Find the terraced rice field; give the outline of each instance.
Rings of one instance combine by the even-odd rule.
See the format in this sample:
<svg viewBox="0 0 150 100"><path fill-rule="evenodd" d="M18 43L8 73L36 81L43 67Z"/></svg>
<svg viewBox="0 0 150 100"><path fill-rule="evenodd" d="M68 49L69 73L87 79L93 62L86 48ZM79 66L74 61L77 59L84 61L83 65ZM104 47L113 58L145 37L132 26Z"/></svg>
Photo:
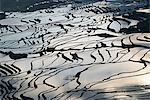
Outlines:
<svg viewBox="0 0 150 100"><path fill-rule="evenodd" d="M139 26L142 21L147 19L140 16L136 19L131 18L120 15L121 14L132 13L134 9L131 5L136 5L137 9L145 4L138 5L135 2L129 5L125 5L124 8L132 8L128 10L124 10L123 7L117 7L110 3L97 2L92 5L90 4L75 8L72 8L70 4L65 7L50 9L46 9L23 13L17 12L7 12L7 19L0 20L0 99L3 100L149 100L150 98L150 34L141 32Z"/></svg>

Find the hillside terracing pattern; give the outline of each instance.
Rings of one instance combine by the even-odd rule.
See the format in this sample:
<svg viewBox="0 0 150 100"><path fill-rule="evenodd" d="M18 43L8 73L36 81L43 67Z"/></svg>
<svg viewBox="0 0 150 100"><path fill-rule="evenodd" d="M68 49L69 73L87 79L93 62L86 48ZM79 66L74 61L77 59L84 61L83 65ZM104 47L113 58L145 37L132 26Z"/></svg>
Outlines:
<svg viewBox="0 0 150 100"><path fill-rule="evenodd" d="M149 14L149 10L143 14L138 14L144 10L136 10L145 6L145 4L134 2L127 4L122 4L118 5L107 2L96 2L96 3L84 5L76 7L69 4L69 5L58 8L50 9L46 9L23 13L19 12L6 12L7 18L0 21L0 99L3 100L149 100L150 98L150 35L147 29L148 24L145 24L147 19L146 14Z"/></svg>

